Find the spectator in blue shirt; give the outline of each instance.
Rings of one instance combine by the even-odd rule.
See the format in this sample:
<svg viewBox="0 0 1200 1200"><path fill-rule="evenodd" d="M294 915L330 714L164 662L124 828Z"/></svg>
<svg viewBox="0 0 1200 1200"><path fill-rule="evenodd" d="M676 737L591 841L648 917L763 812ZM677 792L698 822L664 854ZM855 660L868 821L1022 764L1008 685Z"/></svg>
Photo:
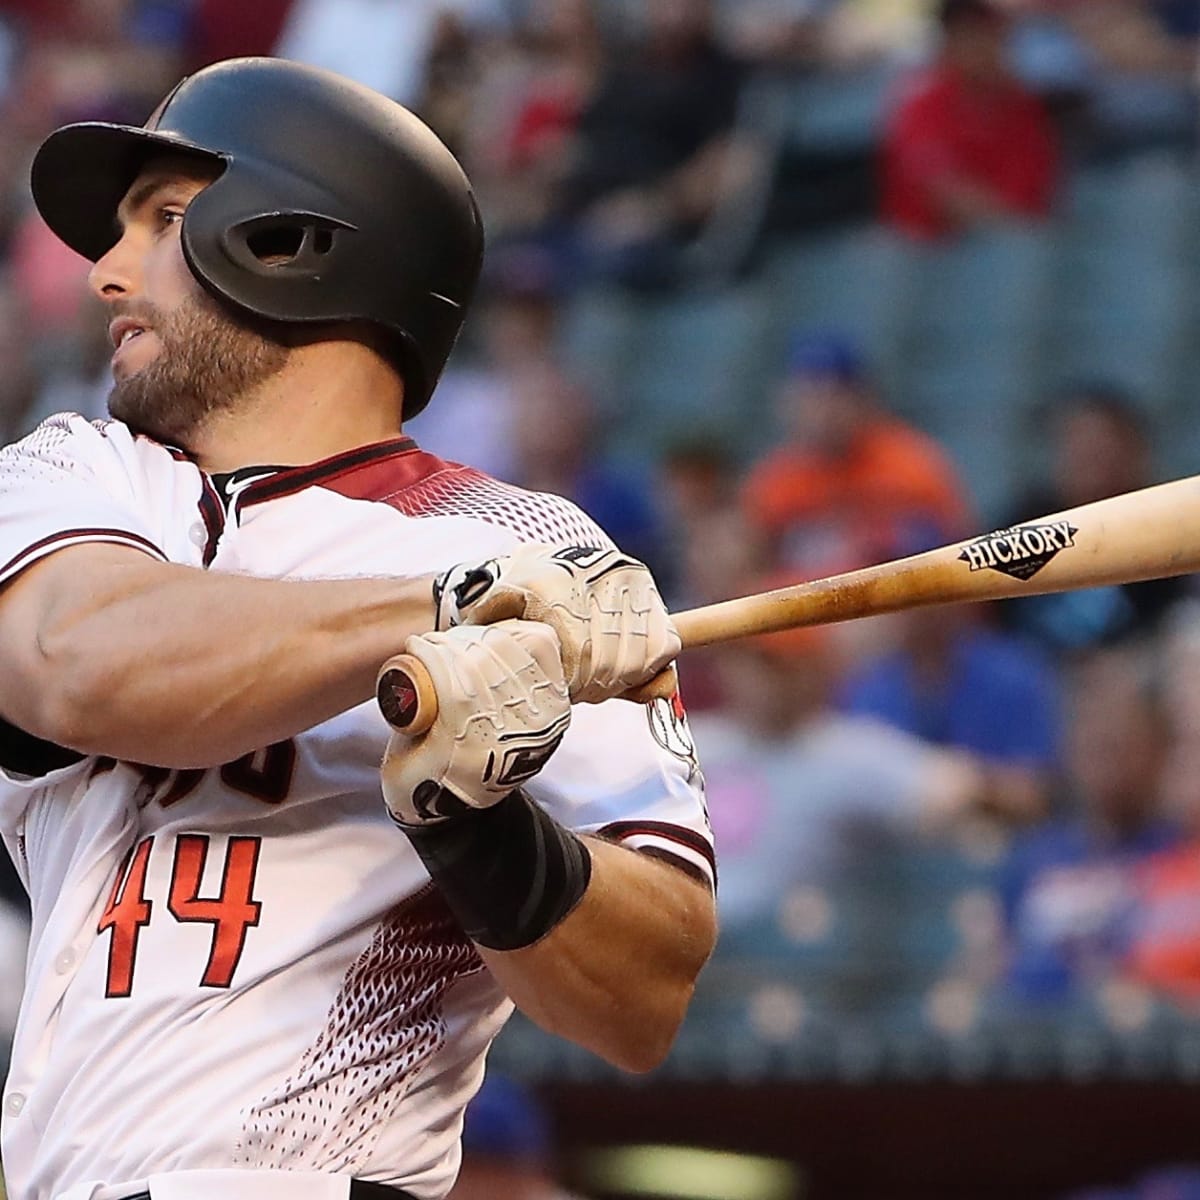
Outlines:
<svg viewBox="0 0 1200 1200"><path fill-rule="evenodd" d="M1003 895L1009 940L1009 996L1030 1002L1064 1002L1081 999L1115 973L1124 957L1134 928L1137 868L1151 854L1178 842L1178 832L1161 816L1158 787L1165 736L1151 674L1133 649L1098 651L1073 669L1070 714L1065 743L1067 812L1017 841L1006 865Z"/></svg>
<svg viewBox="0 0 1200 1200"><path fill-rule="evenodd" d="M1060 701L1057 677L1049 663L1022 641L986 626L975 608L945 607L913 611L895 617L896 648L862 664L847 677L840 704L847 712L877 718L933 744L965 750L1025 778L1029 812L1037 809L1047 796L1060 751Z"/></svg>

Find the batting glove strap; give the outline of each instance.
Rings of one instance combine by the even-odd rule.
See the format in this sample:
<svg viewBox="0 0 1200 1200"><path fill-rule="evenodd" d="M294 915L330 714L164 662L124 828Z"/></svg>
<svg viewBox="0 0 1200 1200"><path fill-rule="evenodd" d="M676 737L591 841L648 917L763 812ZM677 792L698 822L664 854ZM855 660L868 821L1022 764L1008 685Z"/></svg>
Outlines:
<svg viewBox="0 0 1200 1200"><path fill-rule="evenodd" d="M492 559L478 564L458 564L435 578L433 584L433 595L436 617L436 630L443 631L466 622L465 614L494 586L500 576L502 559ZM517 617L522 615L519 610L505 615Z"/></svg>
<svg viewBox="0 0 1200 1200"><path fill-rule="evenodd" d="M517 950L538 942L570 914L585 894L591 877L591 855L584 841L557 822L518 788L490 808L468 811L444 821L412 826L399 823L466 934L477 944L498 951Z"/></svg>
<svg viewBox="0 0 1200 1200"><path fill-rule="evenodd" d="M649 570L643 564L615 549L586 546L555 547L527 544L507 556L472 565L461 564L440 576L433 586L440 627L483 624L514 617L543 622L553 628L561 643L563 668L572 702L597 702L624 693L653 677L677 655L681 644Z"/></svg>

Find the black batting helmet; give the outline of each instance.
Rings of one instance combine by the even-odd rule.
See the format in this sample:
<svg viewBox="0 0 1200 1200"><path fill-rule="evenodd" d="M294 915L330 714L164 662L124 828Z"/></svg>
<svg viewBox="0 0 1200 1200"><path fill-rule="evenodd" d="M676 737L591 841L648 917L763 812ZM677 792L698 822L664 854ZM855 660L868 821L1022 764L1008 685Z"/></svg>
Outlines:
<svg viewBox="0 0 1200 1200"><path fill-rule="evenodd" d="M458 335L479 274L483 248L482 224L469 182L451 153L416 116L392 100L331 72L281 59L245 58L216 63L183 80L160 104L144 128L96 122L69 125L51 134L35 155L31 181L35 202L47 224L71 247L94 262L118 241L117 206L146 163L165 154L192 156L215 165L221 174L188 205L182 225L182 247L189 268L207 290L248 314L286 323L365 321L396 334L406 383L404 417L412 417L426 405Z"/></svg>

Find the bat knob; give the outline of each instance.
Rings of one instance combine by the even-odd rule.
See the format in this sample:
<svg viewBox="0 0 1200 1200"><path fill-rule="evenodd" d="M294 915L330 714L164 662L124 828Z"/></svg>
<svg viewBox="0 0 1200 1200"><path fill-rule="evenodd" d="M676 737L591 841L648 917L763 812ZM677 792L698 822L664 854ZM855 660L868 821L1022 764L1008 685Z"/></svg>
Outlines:
<svg viewBox="0 0 1200 1200"><path fill-rule="evenodd" d="M384 663L377 678L376 697L382 714L390 726L411 736L418 736L426 731L436 718L437 710L436 694L424 665L411 655L398 655Z"/></svg>

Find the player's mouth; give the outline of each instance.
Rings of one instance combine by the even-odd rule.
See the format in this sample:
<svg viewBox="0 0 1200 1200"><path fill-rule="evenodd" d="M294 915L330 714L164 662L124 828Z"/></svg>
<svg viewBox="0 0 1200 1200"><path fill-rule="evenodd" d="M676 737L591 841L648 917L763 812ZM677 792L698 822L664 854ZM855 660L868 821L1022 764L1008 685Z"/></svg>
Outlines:
<svg viewBox="0 0 1200 1200"><path fill-rule="evenodd" d="M145 363L136 361L146 357L144 353L152 340L146 336L150 333L150 327L144 323L131 317L121 317L113 320L109 326L109 336L115 350L111 360L114 373L120 365L127 370L136 368Z"/></svg>

